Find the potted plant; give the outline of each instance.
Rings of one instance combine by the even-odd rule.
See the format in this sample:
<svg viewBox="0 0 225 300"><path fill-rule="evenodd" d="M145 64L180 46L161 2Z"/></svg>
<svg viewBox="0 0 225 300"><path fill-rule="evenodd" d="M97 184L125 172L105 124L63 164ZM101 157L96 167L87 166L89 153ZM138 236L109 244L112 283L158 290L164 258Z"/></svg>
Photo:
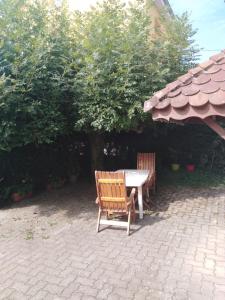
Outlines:
<svg viewBox="0 0 225 300"><path fill-rule="evenodd" d="M12 192L11 197L14 202L18 202L26 198L30 198L32 196L32 192L33 186L31 183L22 183L20 184L15 185L11 188Z"/></svg>
<svg viewBox="0 0 225 300"><path fill-rule="evenodd" d="M178 151L172 148L169 148L171 163L171 170L176 172L176 170L177 172L180 168L179 158Z"/></svg>
<svg viewBox="0 0 225 300"><path fill-rule="evenodd" d="M11 197L11 187L9 186L1 186L0 193L0 208L1 208L8 204Z"/></svg>
<svg viewBox="0 0 225 300"><path fill-rule="evenodd" d="M15 202L19 202L24 199L24 198L23 194L19 191L15 191L17 192L13 192L11 195L12 201Z"/></svg>
<svg viewBox="0 0 225 300"><path fill-rule="evenodd" d="M186 167L187 172L194 172L195 170L195 165L193 161L193 157L192 153L188 153L188 157Z"/></svg>
<svg viewBox="0 0 225 300"><path fill-rule="evenodd" d="M27 183L23 185L23 192L24 198L31 198L33 195L33 187L32 183Z"/></svg>
<svg viewBox="0 0 225 300"><path fill-rule="evenodd" d="M50 174L48 177L48 180L46 188L49 192L50 191L61 188L64 186L66 181L64 177L63 179L62 177Z"/></svg>

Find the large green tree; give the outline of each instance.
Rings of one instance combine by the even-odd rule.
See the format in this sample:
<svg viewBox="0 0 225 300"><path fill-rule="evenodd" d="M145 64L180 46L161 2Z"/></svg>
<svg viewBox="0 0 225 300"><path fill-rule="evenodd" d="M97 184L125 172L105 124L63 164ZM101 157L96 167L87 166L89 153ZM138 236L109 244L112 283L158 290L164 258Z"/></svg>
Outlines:
<svg viewBox="0 0 225 300"><path fill-rule="evenodd" d="M79 95L79 102L75 102L78 112L78 120L74 126L80 130L86 130L89 134L93 152L93 169L101 167L101 151L102 147L101 138L102 133L106 131L116 131L136 129L145 123L148 116L143 113L143 103L153 92L161 88L176 76L185 71L193 62L195 55L195 50L192 46L191 38L194 33L186 15L171 19L162 11L163 30L159 32L157 38L152 35L150 12L151 7L146 6L143 1L139 1L126 7L120 0L107 0L102 3L98 4L89 11L83 14L78 14L76 24L80 37L79 42L81 66L75 81L75 88Z"/></svg>
<svg viewBox="0 0 225 300"><path fill-rule="evenodd" d="M0 149L6 150L32 143L48 143L53 141L59 135L71 130L70 119L74 119L72 102L71 100L74 96L71 80L74 76L74 71L71 67L72 61L72 53L75 47L70 37L70 16L65 6L58 7L47 4L43 1L7 0L0 1Z"/></svg>
<svg viewBox="0 0 225 300"><path fill-rule="evenodd" d="M92 151L93 169L101 167L102 153L102 136L104 132L140 129L149 120L149 116L143 113L143 102L154 92L183 72L194 63L195 50L192 46L192 37L194 33L186 15L171 19L165 16L162 20L165 29L157 37L153 39L149 9L142 0L126 6L119 0L106 0L86 12L69 12L65 0L59 6L53 5L54 1L34 0L1 0L0 5L0 150L8 150L28 144L52 143L58 136L68 134L75 130L84 131L89 135Z"/></svg>

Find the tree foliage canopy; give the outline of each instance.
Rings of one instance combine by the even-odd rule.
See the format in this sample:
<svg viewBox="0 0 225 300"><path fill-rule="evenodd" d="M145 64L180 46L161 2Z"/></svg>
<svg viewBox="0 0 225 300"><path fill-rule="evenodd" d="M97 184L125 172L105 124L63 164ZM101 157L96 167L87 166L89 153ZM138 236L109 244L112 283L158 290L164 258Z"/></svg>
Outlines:
<svg viewBox="0 0 225 300"><path fill-rule="evenodd" d="M74 77L71 68L67 69L71 62L74 46L68 35L70 25L70 21L68 11L63 7L59 10L40 1L26 1L4 0L0 2L0 32L1 37L0 48L0 147L7 150L16 147L31 143L47 143L52 141L57 135L65 132L71 112L70 109L73 106L67 101L68 97L73 96L70 79Z"/></svg>
<svg viewBox="0 0 225 300"><path fill-rule="evenodd" d="M78 104L79 118L75 126L80 129L109 131L114 130L128 130L137 127L146 117L143 112L143 102L155 91L161 88L168 82L184 72L193 64L196 52L191 39L194 33L186 15L172 19L162 13L163 30L159 31L157 38L153 38L150 14L148 9L142 1L126 7L119 1L106 1L94 7L90 12L80 16L79 31L81 35L80 46L82 66L77 75L76 88L79 93L79 100Z"/></svg>
<svg viewBox="0 0 225 300"><path fill-rule="evenodd" d="M126 8L119 0L107 0L84 13L69 11L65 0L59 7L45 1L37 0L33 1L25 0L1 0L0 5L0 149L7 150L27 144L51 143L57 136L71 133L75 130L81 130L89 132L97 131L128 130L135 128L147 118L143 112L143 103L153 92L162 87L176 76L186 71L194 61L196 51L191 40L194 33L186 15L169 20L164 18L167 30L161 33L158 39L151 39L151 21L149 12L141 1Z"/></svg>

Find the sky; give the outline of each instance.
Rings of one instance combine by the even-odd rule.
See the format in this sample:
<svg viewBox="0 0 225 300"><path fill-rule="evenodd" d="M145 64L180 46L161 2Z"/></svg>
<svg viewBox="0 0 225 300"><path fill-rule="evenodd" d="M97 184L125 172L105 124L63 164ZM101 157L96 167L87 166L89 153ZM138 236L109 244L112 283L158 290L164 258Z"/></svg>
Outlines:
<svg viewBox="0 0 225 300"><path fill-rule="evenodd" d="M194 28L198 30L195 36L196 43L202 48L201 53L200 61L206 60L211 56L219 52L225 48L225 0L169 0L171 6L175 14L180 14L186 11L188 11L190 15L190 18Z"/></svg>
<svg viewBox="0 0 225 300"><path fill-rule="evenodd" d="M68 0L69 5L71 9L78 9L82 11L87 10L89 7L97 2L96 0Z"/></svg>
<svg viewBox="0 0 225 300"><path fill-rule="evenodd" d="M194 38L196 42L202 49L200 53L200 61L206 60L211 56L219 52L223 49L225 49L225 0L169 0L171 6L175 14L179 15L186 11L190 14L190 19L193 25L193 28L198 30ZM85 10L89 8L91 5L96 3L96 0L69 0L70 7L73 9ZM129 0L125 0L126 2Z"/></svg>

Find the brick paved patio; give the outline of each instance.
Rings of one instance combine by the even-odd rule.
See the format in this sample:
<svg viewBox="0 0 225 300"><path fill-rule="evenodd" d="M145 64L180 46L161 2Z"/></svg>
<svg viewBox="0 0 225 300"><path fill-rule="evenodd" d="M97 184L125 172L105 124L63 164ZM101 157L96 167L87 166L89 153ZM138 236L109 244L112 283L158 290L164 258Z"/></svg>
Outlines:
<svg viewBox="0 0 225 300"><path fill-rule="evenodd" d="M104 229L98 235L95 231L97 208L94 204L95 192L94 187L85 186L67 188L48 194L43 194L7 209L0 210L0 299L141 299L198 299L225 299L225 189L221 188L196 190L181 188L176 189L166 188L160 191L154 200L156 204L152 211L148 213L143 220L132 226L132 235L128 237L123 229Z"/></svg>

